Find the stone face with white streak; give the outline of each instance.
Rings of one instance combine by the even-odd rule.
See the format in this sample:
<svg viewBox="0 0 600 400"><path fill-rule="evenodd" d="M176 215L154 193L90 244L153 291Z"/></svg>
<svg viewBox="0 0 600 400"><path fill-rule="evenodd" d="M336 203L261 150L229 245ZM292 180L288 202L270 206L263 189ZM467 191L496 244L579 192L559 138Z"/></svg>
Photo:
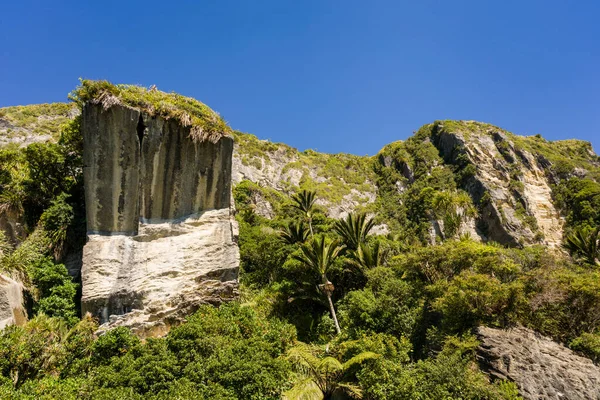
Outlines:
<svg viewBox="0 0 600 400"><path fill-rule="evenodd" d="M178 221L168 221L161 223L141 223L137 235L89 235L89 240L84 249L82 274L84 285L83 311L94 314L107 324L104 328L127 325L141 336L155 336L165 334L171 325L181 321L202 304L218 304L224 299L237 297L237 278L239 262L239 251L234 239L234 230L228 209L206 211Z"/></svg>
<svg viewBox="0 0 600 400"><path fill-rule="evenodd" d="M439 130L434 133L433 142L439 150L446 162L456 163L459 158L464 157L476 168L476 174L470 179L465 188L473 198L474 204L481 204L481 210L477 223L478 233L482 232L483 238L511 246L542 243L555 248L560 246L562 239L564 220L553 203L552 194L548 178L536 159L527 151L516 148L507 135L492 128L487 131L482 130L467 133L445 129L443 125L435 127ZM532 226L529 221L535 221L536 226ZM514 175L514 171L518 171L518 177Z"/></svg>
<svg viewBox="0 0 600 400"><path fill-rule="evenodd" d="M88 239L83 251L82 282L82 310L99 318L103 329L121 325L130 327L141 336L153 336L165 334L173 324L179 323L202 304L216 304L236 297L239 254L237 243L237 228L231 212L231 160L234 140L225 135L216 141L191 139L189 129L176 121L151 116L140 110L116 104L105 109L102 105L88 103L83 107L82 128L84 140L84 170Z"/></svg>
<svg viewBox="0 0 600 400"><path fill-rule="evenodd" d="M23 290L23 285L20 283L4 275L0 275L0 330L10 325L21 325L27 321L27 313L24 307Z"/></svg>

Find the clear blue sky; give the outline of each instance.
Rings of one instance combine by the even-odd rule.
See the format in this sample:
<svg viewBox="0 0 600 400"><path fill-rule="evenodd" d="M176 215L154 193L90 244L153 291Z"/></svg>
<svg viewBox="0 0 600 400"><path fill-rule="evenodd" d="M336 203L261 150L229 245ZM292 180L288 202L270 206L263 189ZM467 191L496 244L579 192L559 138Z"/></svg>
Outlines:
<svg viewBox="0 0 600 400"><path fill-rule="evenodd" d="M63 101L80 77L157 86L162 90L173 91L198 98L222 114L233 128L256 134L260 138L284 142L301 149L312 148L322 151L373 154L388 142L406 138L421 125L437 119L473 119L492 123L520 134L541 134L551 140L577 137L590 141L600 150L600 1L530 1L375 1L280 0L240 1L47 1L5 1L0 9L0 106Z"/></svg>

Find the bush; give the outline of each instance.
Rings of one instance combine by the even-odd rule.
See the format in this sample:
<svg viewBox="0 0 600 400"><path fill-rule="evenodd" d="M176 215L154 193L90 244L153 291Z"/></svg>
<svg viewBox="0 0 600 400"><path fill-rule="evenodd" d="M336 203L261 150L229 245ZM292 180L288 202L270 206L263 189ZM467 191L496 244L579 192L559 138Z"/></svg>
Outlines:
<svg viewBox="0 0 600 400"><path fill-rule="evenodd" d="M588 357L595 363L600 363L600 334L585 333L573 340L570 344L570 346L573 350L582 352Z"/></svg>

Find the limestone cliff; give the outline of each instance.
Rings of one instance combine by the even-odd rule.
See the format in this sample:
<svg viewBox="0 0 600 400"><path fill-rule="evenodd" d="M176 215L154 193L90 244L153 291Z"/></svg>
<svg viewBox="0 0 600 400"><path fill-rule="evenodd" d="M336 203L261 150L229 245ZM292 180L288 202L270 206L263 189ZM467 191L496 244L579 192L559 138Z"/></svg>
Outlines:
<svg viewBox="0 0 600 400"><path fill-rule="evenodd" d="M319 198L317 204L321 205L330 218L340 218L355 210L361 210L375 202L377 196L376 177L372 169L370 157L342 154L327 154L308 150L301 152L296 149L281 143L274 143L259 139L252 135L236 132L233 160L233 181L235 185L246 179L262 186L286 193L299 189L317 190ZM256 198L257 212L270 219L270 204L265 199Z"/></svg>
<svg viewBox="0 0 600 400"><path fill-rule="evenodd" d="M82 130L84 142L84 169L88 238L83 254L82 281L82 310L98 317L106 326L127 325L143 336L164 334L171 324L181 320L202 303L216 303L236 297L239 254L236 242L236 227L230 211L233 139L226 135L205 139L194 138L190 128L177 119L154 115L144 110L114 101L110 105L89 101L84 105L82 115Z"/></svg>
<svg viewBox="0 0 600 400"><path fill-rule="evenodd" d="M538 242L553 247L559 246L562 240L564 221L554 204L552 195L551 182L541 161L528 151L514 144L508 133L491 125L467 121L458 123L449 121L433 124L432 129L432 139L446 162L453 164L460 168L474 166L475 173L464 181L463 185L480 209L478 225L481 236L486 239L509 245L530 244Z"/></svg>
<svg viewBox="0 0 600 400"><path fill-rule="evenodd" d="M478 351L478 358L484 370L488 371L492 377L499 379L507 379L515 382L519 388L520 395L527 400L547 400L562 399L577 400L600 399L600 368L593 364L591 360L580 356L563 346L526 328L519 328L504 330L480 327L477 332L477 336L482 343Z"/></svg>
<svg viewBox="0 0 600 400"><path fill-rule="evenodd" d="M9 325L20 325L27 321L27 313L24 306L23 289L22 284L5 275L0 275L0 330Z"/></svg>

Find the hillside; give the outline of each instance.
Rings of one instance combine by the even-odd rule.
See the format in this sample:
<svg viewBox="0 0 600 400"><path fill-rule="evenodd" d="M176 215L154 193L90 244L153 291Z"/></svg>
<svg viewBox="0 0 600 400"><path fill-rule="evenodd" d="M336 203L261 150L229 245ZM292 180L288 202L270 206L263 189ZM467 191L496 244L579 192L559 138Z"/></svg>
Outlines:
<svg viewBox="0 0 600 400"><path fill-rule="evenodd" d="M405 140L387 144L373 157L303 151L231 129L212 109L197 100L151 88L86 81L71 95L75 102L0 108L0 328L0 394L0 398L171 399L297 399L301 398L428 399L529 399L566 394L573 399L597 398L600 355L600 173L600 160L589 143L577 140L547 141L541 136L520 136L493 125L474 121L435 121L424 125Z"/></svg>

